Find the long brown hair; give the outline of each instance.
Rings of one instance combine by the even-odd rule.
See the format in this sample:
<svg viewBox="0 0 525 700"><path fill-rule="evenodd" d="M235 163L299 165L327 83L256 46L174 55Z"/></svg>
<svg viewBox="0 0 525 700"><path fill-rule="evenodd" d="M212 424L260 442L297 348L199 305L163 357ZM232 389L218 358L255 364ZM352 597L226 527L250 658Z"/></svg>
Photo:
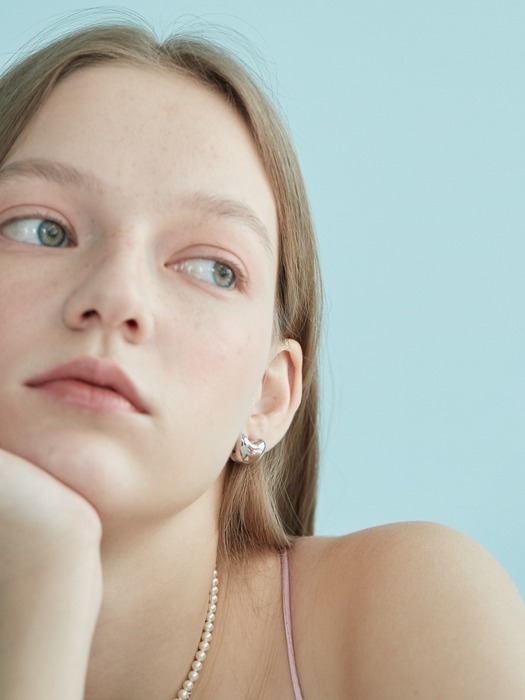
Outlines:
<svg viewBox="0 0 525 700"><path fill-rule="evenodd" d="M251 550L282 549L295 537L312 533L318 469L318 376L317 357L319 337L321 291L316 244L305 188L295 152L281 120L264 91L246 68L222 48L206 40L188 35L175 35L160 43L148 29L120 22L93 26L72 32L34 52L10 68L0 80L0 165L57 82L72 72L91 65L112 62L178 72L200 82L222 95L242 116L250 130L275 198L279 225L279 261L276 298L276 332L282 339L289 338L298 341L304 353L302 402L286 435L253 469L228 463L221 511L219 550L221 556L239 558Z"/></svg>

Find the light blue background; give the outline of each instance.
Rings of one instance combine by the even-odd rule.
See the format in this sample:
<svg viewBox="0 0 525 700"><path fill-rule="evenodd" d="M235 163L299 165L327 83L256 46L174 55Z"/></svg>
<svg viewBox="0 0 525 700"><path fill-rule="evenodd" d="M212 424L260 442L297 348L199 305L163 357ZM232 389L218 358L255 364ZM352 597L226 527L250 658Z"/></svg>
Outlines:
<svg viewBox="0 0 525 700"><path fill-rule="evenodd" d="M320 242L328 300L324 353L323 458L317 529L320 534L337 534L389 521L420 519L439 521L463 530L496 554L525 595L524 497L525 433L524 229L525 121L525 3L521 0L346 0L309 3L289 0L190 2L143 0L122 5L139 12L162 31L181 15L185 23L195 16L236 29L251 40L265 59L261 66L286 113L307 179ZM0 41L2 62L61 13L87 7L83 2L20 0L1 10Z"/></svg>

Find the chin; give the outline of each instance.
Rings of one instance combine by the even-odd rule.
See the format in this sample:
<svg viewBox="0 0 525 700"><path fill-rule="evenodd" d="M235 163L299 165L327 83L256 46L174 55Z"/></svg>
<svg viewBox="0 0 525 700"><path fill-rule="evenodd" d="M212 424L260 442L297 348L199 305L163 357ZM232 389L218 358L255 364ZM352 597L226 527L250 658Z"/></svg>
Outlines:
<svg viewBox="0 0 525 700"><path fill-rule="evenodd" d="M0 430L0 446L39 467L87 500L98 513L104 528L124 523L129 527L132 522L150 523L163 521L188 508L206 493L220 488L222 470L208 454L198 459L184 459L158 440L141 450L141 441L133 439L133 435L115 435L96 432L89 427L44 425L45 421L39 421L17 430ZM194 463L191 473L179 466ZM203 464L202 469L196 469L195 463Z"/></svg>
<svg viewBox="0 0 525 700"><path fill-rule="evenodd" d="M88 436L80 430L76 433L70 430L63 434L56 432L52 435L24 435L23 439L12 444L1 444L4 448L34 464L89 501L101 517L105 513L119 511L132 497L132 493L139 485L133 486L138 473L133 473L134 462L118 443L103 435L93 436L92 431Z"/></svg>

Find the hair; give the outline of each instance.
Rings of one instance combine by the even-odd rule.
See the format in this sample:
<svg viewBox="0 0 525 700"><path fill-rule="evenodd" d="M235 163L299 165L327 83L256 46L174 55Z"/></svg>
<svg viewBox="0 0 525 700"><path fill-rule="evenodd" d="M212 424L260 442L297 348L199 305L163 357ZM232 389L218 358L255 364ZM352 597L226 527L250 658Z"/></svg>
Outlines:
<svg viewBox="0 0 525 700"><path fill-rule="evenodd" d="M313 533L319 452L318 435L318 354L321 300L322 296L315 236L304 184L296 154L279 115L262 88L244 65L223 48L207 40L188 34L175 34L160 42L149 29L120 21L90 26L71 32L33 52L9 68L0 80L0 166L57 83L70 74L83 68L110 62L172 72L189 77L217 92L241 115L249 129L273 192L276 203L279 235L279 254L275 311L276 332L281 339L295 339L303 349L303 398L290 427L280 443L263 456L257 467L247 467L228 462L219 525L219 557L239 560L252 550L281 550L289 546L295 537Z"/></svg>

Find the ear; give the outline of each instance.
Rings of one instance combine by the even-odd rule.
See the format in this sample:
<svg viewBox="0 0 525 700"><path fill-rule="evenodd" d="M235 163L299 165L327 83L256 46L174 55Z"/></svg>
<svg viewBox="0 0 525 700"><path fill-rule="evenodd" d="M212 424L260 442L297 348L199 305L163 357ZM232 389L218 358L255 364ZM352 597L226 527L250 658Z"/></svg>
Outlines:
<svg viewBox="0 0 525 700"><path fill-rule="evenodd" d="M254 403L253 410L245 425L244 432L251 440L264 439L268 449L275 446L285 434L301 401L302 389L302 349L297 341L288 339L280 342L276 348L263 377L258 397Z"/></svg>

